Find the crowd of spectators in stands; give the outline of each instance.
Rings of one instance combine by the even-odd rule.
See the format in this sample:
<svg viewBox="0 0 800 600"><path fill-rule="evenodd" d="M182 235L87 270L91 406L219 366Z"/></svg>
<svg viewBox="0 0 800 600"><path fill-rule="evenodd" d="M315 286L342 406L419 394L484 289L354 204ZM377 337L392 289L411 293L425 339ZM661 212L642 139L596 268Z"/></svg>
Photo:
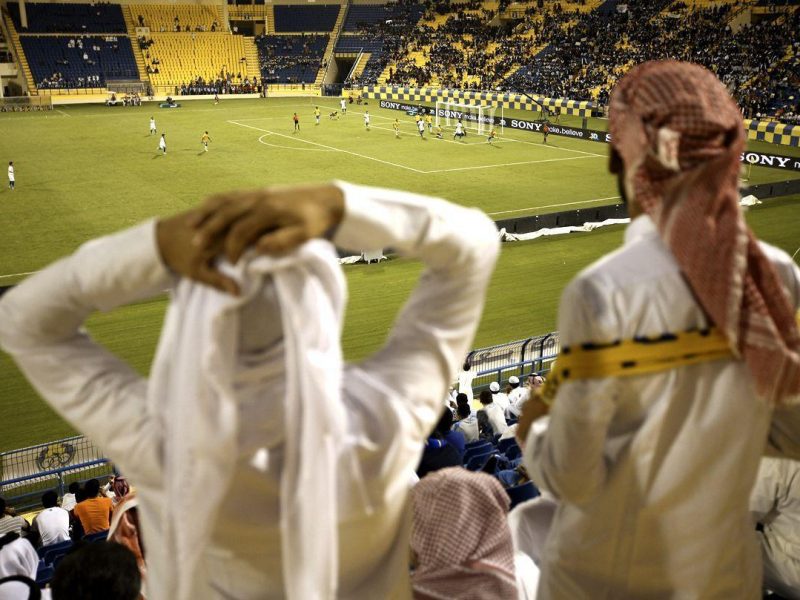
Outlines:
<svg viewBox="0 0 800 600"><path fill-rule="evenodd" d="M328 36L305 35L295 36L288 35L280 36L267 36L263 34L256 39L259 50L260 68L264 82L269 83L301 83L305 81L313 82L319 69L327 67L323 59Z"/></svg>
<svg viewBox="0 0 800 600"><path fill-rule="evenodd" d="M135 495L125 477L117 475L111 477L103 487L97 479L89 479L83 487L77 482L72 482L60 502L56 490L46 491L41 498L42 507L30 524L0 497L0 579L3 583L0 595L4 598L28 598L20 591L31 585L50 583L49 589L42 591L42 597L58 600L80 599L85 600L109 597L134 599L138 597L144 574L142 548L138 538L138 517L136 511ZM8 577L16 577L15 581L3 581Z"/></svg>
<svg viewBox="0 0 800 600"><path fill-rule="evenodd" d="M345 81L345 85L351 85L357 87L365 84L374 83L390 61L395 61L404 55L405 50L411 46L422 10L419 3L408 0L399 0L391 5L391 18L371 23L360 23L355 33L371 40L380 40L382 44L382 51L373 53L364 69L358 78L351 80Z"/></svg>
<svg viewBox="0 0 800 600"><path fill-rule="evenodd" d="M198 77L194 80L180 86L175 92L180 95L240 94L261 93L261 86L257 77L249 78L248 76L242 77L241 73L237 73L235 76L229 73L221 73L216 79L207 81L202 77Z"/></svg>
<svg viewBox="0 0 800 600"><path fill-rule="evenodd" d="M577 7L556 3L547 7L529 6L522 21L500 21L479 2L454 5L432 5L426 16L448 14L446 21L437 28L424 24L404 30L399 37L392 34L393 26L385 24L373 27L368 31L388 43L384 64L394 62L387 75L387 84L424 86L432 83L452 89L496 89L580 100L594 100L605 106L615 83L634 63L669 58L697 62L713 70L733 93L747 118L773 115L792 123L798 120L800 97L796 92L800 83L800 44L795 37L800 25L800 10L774 14L764 20L732 30L728 23L733 7L725 5L691 9L683 3L672 4L670 0L657 0L645 3L628 3L625 11L580 11ZM375 83L383 69L365 71L355 85ZM421 51L425 64L419 65L411 55ZM793 58L786 58L790 45L793 49Z"/></svg>

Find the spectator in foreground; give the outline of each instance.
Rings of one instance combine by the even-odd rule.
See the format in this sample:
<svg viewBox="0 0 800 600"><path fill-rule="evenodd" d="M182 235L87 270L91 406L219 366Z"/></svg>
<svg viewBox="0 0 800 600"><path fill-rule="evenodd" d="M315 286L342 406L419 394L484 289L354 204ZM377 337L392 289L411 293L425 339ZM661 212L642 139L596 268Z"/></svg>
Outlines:
<svg viewBox="0 0 800 600"><path fill-rule="evenodd" d="M0 496L0 536L10 533L14 533L20 535L29 531L29 523L23 518L17 515L15 510L11 507L7 506L5 499Z"/></svg>
<svg viewBox="0 0 800 600"><path fill-rule="evenodd" d="M460 467L439 470L429 475L414 487L412 493L413 518L411 539L412 565L412 581L414 598L426 600L436 598L493 598L514 600L517 596L513 548L510 530L506 521L510 501L504 489L492 476L482 473L474 473Z"/></svg>
<svg viewBox="0 0 800 600"><path fill-rule="evenodd" d="M37 515L33 521L31 529L38 534L41 546L47 546L71 539L70 538L69 529L69 512L57 506L58 496L56 492L51 490L43 494L41 501L44 509Z"/></svg>
<svg viewBox="0 0 800 600"><path fill-rule="evenodd" d="M306 599L340 597L367 598L407 597L411 588L407 568L408 478L419 458L419 449L439 417L442 397L473 337L498 251L496 227L483 213L420 195L342 183L230 193L213 198L201 207L162 221L149 222L93 242L13 288L0 299L0 342L52 406L99 445L136 484L147 559L149 596L174 600L204 598L216 587L233 597ZM403 255L418 258L427 266L381 351L358 364L343 366L340 339L346 285L332 245L320 239L327 235L342 249L392 247ZM171 303L149 381L82 333L82 324L94 310L111 308L160 294L171 287Z"/></svg>
<svg viewBox="0 0 800 600"><path fill-rule="evenodd" d="M51 582L52 596L53 600L136 600L140 597L141 581L135 557L125 546L113 542L98 541L90 543L81 542L61 560Z"/></svg>
<svg viewBox="0 0 800 600"><path fill-rule="evenodd" d="M757 479L750 500L750 506L756 522L763 560L765 588L786 598L800 598L800 461L786 459L766 457L761 460Z"/></svg>
<svg viewBox="0 0 800 600"><path fill-rule="evenodd" d="M37 552L29 541L15 533L8 533L0 537L0 578L11 576L19 575L35 579L37 572L39 562L39 558Z"/></svg>
<svg viewBox="0 0 800 600"><path fill-rule="evenodd" d="M85 535L88 535L109 530L111 513L113 508L112 500L106 496L100 494L100 485L98 479L92 479L87 481L84 487L85 499L77 504L73 510L74 514L80 521Z"/></svg>
<svg viewBox="0 0 800 600"><path fill-rule="evenodd" d="M784 252L757 241L747 227L739 206L738 178L745 141L739 110L715 75L695 64L668 61L638 65L621 81L612 95L609 128L612 138L611 171L616 174L632 220L623 247L584 270L565 288L559 310L560 353L547 381L546 398L554 397L547 427L537 420L549 410L538 394L525 405L518 432L531 479L554 495L559 504L542 556L539 592L542 598L655 597L756 598L761 594L761 561L747 504L774 415L778 424L784 412L796 411L800 393L800 334L794 313L800 306L800 270ZM780 448L769 438L773 451L800 456L800 432L784 436Z"/></svg>

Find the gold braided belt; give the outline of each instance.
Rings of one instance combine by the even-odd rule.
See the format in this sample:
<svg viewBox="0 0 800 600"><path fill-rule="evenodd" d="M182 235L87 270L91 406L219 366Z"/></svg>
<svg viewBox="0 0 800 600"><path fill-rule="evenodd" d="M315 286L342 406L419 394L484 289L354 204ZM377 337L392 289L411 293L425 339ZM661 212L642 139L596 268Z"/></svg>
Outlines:
<svg viewBox="0 0 800 600"><path fill-rule="evenodd" d="M695 329L677 334L668 333L655 337L644 337L613 342L609 344L584 344L580 346L562 348L541 391L541 399L549 405L555 397L558 386L562 381L569 380L614 377L626 377L665 371L683 366L723 359L732 359L734 355L724 335L715 327L704 329ZM800 325L800 311L796 317Z"/></svg>

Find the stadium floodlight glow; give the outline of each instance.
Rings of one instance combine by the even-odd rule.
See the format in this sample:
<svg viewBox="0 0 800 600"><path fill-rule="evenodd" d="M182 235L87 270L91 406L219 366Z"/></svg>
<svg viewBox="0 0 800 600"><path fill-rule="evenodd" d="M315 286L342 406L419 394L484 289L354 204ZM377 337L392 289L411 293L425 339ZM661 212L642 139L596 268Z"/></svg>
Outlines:
<svg viewBox="0 0 800 600"><path fill-rule="evenodd" d="M453 127L460 120L465 129L474 131L480 135L488 133L495 124L495 117L496 107L492 105L462 103L450 100L438 100L435 106L435 122L437 126ZM501 114L498 124L501 131L504 123L501 108Z"/></svg>

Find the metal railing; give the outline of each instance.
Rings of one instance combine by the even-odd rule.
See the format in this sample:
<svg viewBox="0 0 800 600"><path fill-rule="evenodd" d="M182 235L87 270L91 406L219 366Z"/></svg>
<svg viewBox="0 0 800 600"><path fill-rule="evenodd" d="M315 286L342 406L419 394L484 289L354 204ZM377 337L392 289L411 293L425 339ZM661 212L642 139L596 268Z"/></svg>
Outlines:
<svg viewBox="0 0 800 600"><path fill-rule="evenodd" d="M59 495L63 495L66 486L73 481L83 481L93 478L107 477L111 472L111 465L100 449L84 436L74 436L65 439L11 451L0 453L0 495L20 510L38 505L40 495L47 490L57 489Z"/></svg>
<svg viewBox="0 0 800 600"><path fill-rule="evenodd" d="M521 378L533 374L542 374L548 372L560 349L559 337L557 332L552 332L547 334L471 351L466 358L474 372L473 391L477 393L486 388L492 382L502 383L513 375Z"/></svg>

